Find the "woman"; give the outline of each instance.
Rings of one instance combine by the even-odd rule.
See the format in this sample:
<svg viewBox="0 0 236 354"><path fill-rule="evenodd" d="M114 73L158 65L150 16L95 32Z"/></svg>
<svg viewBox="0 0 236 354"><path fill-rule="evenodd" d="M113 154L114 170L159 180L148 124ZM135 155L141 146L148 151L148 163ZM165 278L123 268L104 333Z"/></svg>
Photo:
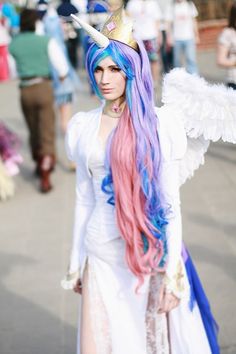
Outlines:
<svg viewBox="0 0 236 354"><path fill-rule="evenodd" d="M217 61L218 65L222 67L227 69L227 76L226 78L227 82L227 86L231 87L236 91L236 3L235 0L231 8L229 16L228 27L223 30L219 37L218 42Z"/></svg>
<svg viewBox="0 0 236 354"><path fill-rule="evenodd" d="M144 354L165 353L180 354L219 353L215 330L216 326L208 303L188 253L182 244L179 186L202 161L204 153L210 142L204 139L217 139L215 129L200 130L207 122L200 125L198 119L203 116L206 107L215 109L215 102L208 102L209 89L203 80L177 70L168 79L174 98L164 89L165 106L159 110L154 109L152 80L148 58L143 46L132 37L132 26L128 20L122 17L122 11L117 11L107 20L101 34L75 17L96 43L91 46L87 56L87 69L96 94L105 101L101 107L88 113L81 112L74 116L69 125L66 143L69 158L77 163L75 230L68 275L62 282L63 287L83 295L77 353L88 354ZM188 110L192 113L195 109L197 82L201 104L197 108L196 126L191 121L187 126L181 118L188 118ZM226 92L222 91L220 95L224 104L228 108ZM224 130L224 134L230 133L230 127ZM192 138L187 138L186 132L187 128ZM193 156L194 160L189 164L185 163ZM188 90L188 96L182 94ZM236 141L236 137L232 137L231 141Z"/></svg>

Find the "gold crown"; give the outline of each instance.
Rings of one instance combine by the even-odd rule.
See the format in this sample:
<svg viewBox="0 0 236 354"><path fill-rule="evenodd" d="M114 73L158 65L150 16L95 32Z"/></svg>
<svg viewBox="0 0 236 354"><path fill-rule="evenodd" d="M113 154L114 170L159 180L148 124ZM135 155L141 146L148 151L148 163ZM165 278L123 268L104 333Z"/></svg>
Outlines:
<svg viewBox="0 0 236 354"><path fill-rule="evenodd" d="M133 37L133 23L130 18L128 18L125 14L123 7L114 12L108 19L105 23L102 29L101 33L111 40L115 40L125 44L131 47L137 51L138 51L138 45L136 41Z"/></svg>
<svg viewBox="0 0 236 354"><path fill-rule="evenodd" d="M98 31L90 25L73 14L71 16L89 35L97 45L101 48L106 48L109 44L109 39L118 41L127 45L134 49L134 50L139 51L138 45L136 41L133 37L133 23L130 18L128 18L125 14L123 7L113 13L108 19L105 23L101 32Z"/></svg>

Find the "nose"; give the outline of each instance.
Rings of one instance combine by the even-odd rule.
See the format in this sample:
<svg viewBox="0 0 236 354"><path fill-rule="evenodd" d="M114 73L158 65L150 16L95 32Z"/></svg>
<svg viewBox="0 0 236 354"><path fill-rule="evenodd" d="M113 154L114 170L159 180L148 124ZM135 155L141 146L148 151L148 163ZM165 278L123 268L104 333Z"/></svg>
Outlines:
<svg viewBox="0 0 236 354"><path fill-rule="evenodd" d="M107 70L103 70L101 77L101 79L100 83L104 85L109 83L109 72Z"/></svg>

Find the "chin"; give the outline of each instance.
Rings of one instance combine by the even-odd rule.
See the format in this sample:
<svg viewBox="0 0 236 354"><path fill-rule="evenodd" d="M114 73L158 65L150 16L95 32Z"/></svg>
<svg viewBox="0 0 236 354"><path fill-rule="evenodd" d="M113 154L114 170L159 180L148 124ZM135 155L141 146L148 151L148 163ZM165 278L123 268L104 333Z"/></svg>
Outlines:
<svg viewBox="0 0 236 354"><path fill-rule="evenodd" d="M103 93L103 95L102 95L105 100L115 100L119 98L121 96L118 96L113 93Z"/></svg>

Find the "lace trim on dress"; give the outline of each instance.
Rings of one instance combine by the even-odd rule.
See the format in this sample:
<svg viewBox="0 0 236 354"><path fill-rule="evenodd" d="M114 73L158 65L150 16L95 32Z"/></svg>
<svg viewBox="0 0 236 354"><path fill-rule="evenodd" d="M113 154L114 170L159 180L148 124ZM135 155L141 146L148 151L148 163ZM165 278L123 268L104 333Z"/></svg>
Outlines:
<svg viewBox="0 0 236 354"><path fill-rule="evenodd" d="M160 288L162 281L162 276L159 274L150 277L150 288L149 292L147 309L146 314L146 327L147 349L147 354L170 354L168 335L167 316L164 314L158 314L157 309L158 311L158 296Z"/></svg>
<svg viewBox="0 0 236 354"><path fill-rule="evenodd" d="M112 352L111 339L109 321L107 314L97 282L95 272L93 268L92 262L88 262L88 284L89 292L90 312L92 327L93 335L96 346L96 354L111 354Z"/></svg>
<svg viewBox="0 0 236 354"><path fill-rule="evenodd" d="M158 314L157 310L158 308L158 296L163 279L163 275L157 274L150 278L149 292L147 305L145 323L146 321L146 353L143 354L170 354L170 349L169 345L167 316L164 314ZM88 284L90 301L90 313L92 326L92 330L94 334L94 339L96 346L96 354L112 354L112 346L109 320L99 288L92 262L88 262Z"/></svg>

